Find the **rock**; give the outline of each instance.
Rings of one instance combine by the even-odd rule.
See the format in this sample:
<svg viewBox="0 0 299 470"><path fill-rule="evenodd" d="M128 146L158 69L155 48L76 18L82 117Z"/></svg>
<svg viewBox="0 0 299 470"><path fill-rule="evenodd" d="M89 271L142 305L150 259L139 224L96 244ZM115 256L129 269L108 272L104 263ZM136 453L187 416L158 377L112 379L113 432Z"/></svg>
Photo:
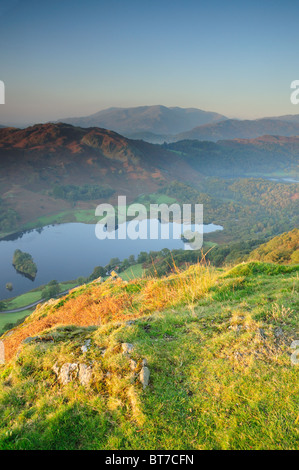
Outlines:
<svg viewBox="0 0 299 470"><path fill-rule="evenodd" d="M53 367L52 368L52 369L57 376L59 375L59 370L60 370L58 366L57 367L57 363L55 363Z"/></svg>
<svg viewBox="0 0 299 470"><path fill-rule="evenodd" d="M132 359L130 361L130 367L132 371L135 371L137 367L137 362Z"/></svg>
<svg viewBox="0 0 299 470"><path fill-rule="evenodd" d="M134 348L133 344L127 343L122 343L122 350L123 354L130 354L134 349Z"/></svg>
<svg viewBox="0 0 299 470"><path fill-rule="evenodd" d="M5 350L3 341L0 341L0 365L3 364L5 364Z"/></svg>
<svg viewBox="0 0 299 470"><path fill-rule="evenodd" d="M89 339L87 340L86 340L84 344L81 348L81 349L83 353L87 352L90 348L91 340Z"/></svg>
<svg viewBox="0 0 299 470"><path fill-rule="evenodd" d="M79 364L79 382L84 386L88 386L90 383L92 379L93 374L92 371L92 367L85 364Z"/></svg>
<svg viewBox="0 0 299 470"><path fill-rule="evenodd" d="M65 385L71 382L77 378L78 374L78 364L76 363L67 363L63 364L59 372L59 368L56 365L56 370L58 369L58 380L62 383L60 384ZM53 367L54 373L55 371Z"/></svg>
<svg viewBox="0 0 299 470"><path fill-rule="evenodd" d="M62 385L65 385L77 379L78 379L82 386L88 386L92 380L93 374L92 367L85 364L71 363L64 363L60 369L56 362L52 368L58 379Z"/></svg>
<svg viewBox="0 0 299 470"><path fill-rule="evenodd" d="M275 337L278 338L282 337L283 335L283 331L281 327L277 328L276 328L274 332Z"/></svg>
<svg viewBox="0 0 299 470"><path fill-rule="evenodd" d="M141 369L139 377L140 381L142 384L144 389L148 386L150 374L149 368L145 366Z"/></svg>
<svg viewBox="0 0 299 470"><path fill-rule="evenodd" d="M148 365L148 362L146 358L145 357L142 361L142 366L144 367Z"/></svg>

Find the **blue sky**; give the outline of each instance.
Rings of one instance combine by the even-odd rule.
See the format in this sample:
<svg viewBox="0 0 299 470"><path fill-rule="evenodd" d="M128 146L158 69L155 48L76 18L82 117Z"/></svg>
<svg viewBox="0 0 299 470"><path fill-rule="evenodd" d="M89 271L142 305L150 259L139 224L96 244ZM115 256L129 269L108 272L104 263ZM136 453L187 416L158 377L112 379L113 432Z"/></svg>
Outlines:
<svg viewBox="0 0 299 470"><path fill-rule="evenodd" d="M299 2L270 0L250 1L138 0L58 0L0 0L0 80L4 81L6 89L6 105L0 105L0 123L42 122L70 116L86 115L111 106L121 107L160 104L167 106L193 107L219 112L231 117L252 118L275 115L299 113L299 107L290 103L290 83L299 78L298 55L299 33Z"/></svg>

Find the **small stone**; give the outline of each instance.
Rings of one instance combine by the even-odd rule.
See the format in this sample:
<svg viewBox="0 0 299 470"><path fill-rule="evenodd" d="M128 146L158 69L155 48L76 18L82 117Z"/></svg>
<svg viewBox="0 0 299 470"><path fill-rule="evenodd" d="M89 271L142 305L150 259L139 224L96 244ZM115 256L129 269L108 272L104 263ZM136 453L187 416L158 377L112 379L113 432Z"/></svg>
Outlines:
<svg viewBox="0 0 299 470"><path fill-rule="evenodd" d="M145 357L142 361L142 366L145 367L148 365L148 362L146 358Z"/></svg>
<svg viewBox="0 0 299 470"><path fill-rule="evenodd" d="M90 340L86 340L84 344L81 348L81 349L83 353L87 352L90 348L91 340L89 339Z"/></svg>
<svg viewBox="0 0 299 470"><path fill-rule="evenodd" d="M59 373L58 378L63 385L65 385L71 382L77 378L78 374L78 364L76 363L65 363L61 368Z"/></svg>
<svg viewBox="0 0 299 470"><path fill-rule="evenodd" d="M140 381L142 384L144 389L148 386L150 374L149 368L145 366L141 369L139 377Z"/></svg>
<svg viewBox="0 0 299 470"><path fill-rule="evenodd" d="M130 361L130 367L132 371L135 371L137 366L137 362L132 359Z"/></svg>
<svg viewBox="0 0 299 470"><path fill-rule="evenodd" d="M122 343L122 350L123 354L130 354L134 349L134 348L133 344L127 343Z"/></svg>
<svg viewBox="0 0 299 470"><path fill-rule="evenodd" d="M85 364L80 364L79 367L79 382L84 386L88 386L90 383L91 382L93 373L92 372L92 367Z"/></svg>
<svg viewBox="0 0 299 470"><path fill-rule="evenodd" d="M276 338L279 338L283 336L283 331L281 327L279 327L275 329L274 334Z"/></svg>
<svg viewBox="0 0 299 470"><path fill-rule="evenodd" d="M52 368L52 369L57 376L59 375L59 370L60 370L56 362L53 367Z"/></svg>

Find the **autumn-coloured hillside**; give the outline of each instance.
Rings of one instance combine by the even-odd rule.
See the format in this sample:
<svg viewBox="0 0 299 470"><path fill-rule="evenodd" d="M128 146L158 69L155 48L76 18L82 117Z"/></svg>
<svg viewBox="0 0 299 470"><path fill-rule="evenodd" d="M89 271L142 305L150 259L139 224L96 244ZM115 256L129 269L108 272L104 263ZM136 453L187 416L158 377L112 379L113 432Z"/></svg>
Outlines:
<svg viewBox="0 0 299 470"><path fill-rule="evenodd" d="M261 245L255 250L250 254L249 259L267 262L285 264L294 264L299 263L299 229L296 228L291 231L287 232L275 237L268 242Z"/></svg>
<svg viewBox="0 0 299 470"><path fill-rule="evenodd" d="M293 346L297 337L298 267L252 262L219 270L199 264L162 278L141 278L126 282L116 276L104 282L99 279L73 290L65 297L40 305L26 321L0 337L0 449L190 449L296 449L297 438L294 426L297 416L297 368Z"/></svg>

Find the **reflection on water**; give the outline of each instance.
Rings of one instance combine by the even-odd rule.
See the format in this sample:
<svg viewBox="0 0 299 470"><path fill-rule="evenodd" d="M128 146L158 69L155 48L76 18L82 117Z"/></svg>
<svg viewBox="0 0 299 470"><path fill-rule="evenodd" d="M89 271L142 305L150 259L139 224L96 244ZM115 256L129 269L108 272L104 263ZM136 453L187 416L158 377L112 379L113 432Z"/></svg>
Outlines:
<svg viewBox="0 0 299 470"><path fill-rule="evenodd" d="M111 258L117 257L122 260L132 255L136 256L142 251L159 251L164 248L175 249L184 249L183 240L171 238L175 224L169 223L170 239L161 238L161 226L159 233L159 238L154 240L144 239L117 239L117 233L115 233L116 239L99 240L95 234L95 224L69 223L60 225L53 225L16 234L0 241L0 300L18 295L41 285L45 284L54 279L61 281L76 279L80 276L89 276L96 265L106 266ZM17 249L30 253L38 269L34 282L16 272L12 265L13 252ZM204 233L222 230L221 226L210 224L204 226ZM10 281L13 285L13 291L9 292L4 286ZM160 225L158 219L156 223Z"/></svg>

